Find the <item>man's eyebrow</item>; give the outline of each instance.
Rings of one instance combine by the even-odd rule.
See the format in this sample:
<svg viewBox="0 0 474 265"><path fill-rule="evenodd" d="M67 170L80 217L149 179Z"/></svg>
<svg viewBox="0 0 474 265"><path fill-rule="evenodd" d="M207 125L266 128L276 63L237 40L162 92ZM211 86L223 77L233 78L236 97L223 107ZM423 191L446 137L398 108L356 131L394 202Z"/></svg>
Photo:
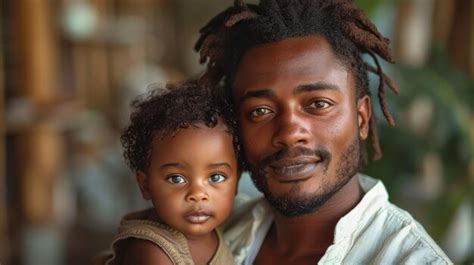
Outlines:
<svg viewBox="0 0 474 265"><path fill-rule="evenodd" d="M230 169L232 168L230 164L226 162L221 162L217 163L213 163L208 165L208 168L215 168L225 166L223 167L228 167Z"/></svg>
<svg viewBox="0 0 474 265"><path fill-rule="evenodd" d="M270 98L273 96L273 92L269 89L262 89L258 90L254 90L245 92L245 94L241 97L239 98L238 102L241 103L246 100L250 98Z"/></svg>
<svg viewBox="0 0 474 265"><path fill-rule="evenodd" d="M336 85L328 83L322 82L318 82L314 83L306 84L299 85L295 88L293 93L296 94L303 92L313 91L318 90L340 90L340 88ZM269 98L273 97L273 91L270 89L260 89L258 90L254 90L245 92L243 96L238 99L238 102L241 103L246 100L250 98Z"/></svg>
<svg viewBox="0 0 474 265"><path fill-rule="evenodd" d="M296 94L303 92L307 92L319 90L340 90L340 88L336 85L323 82L316 82L318 83L305 84L299 85L295 88L293 93Z"/></svg>

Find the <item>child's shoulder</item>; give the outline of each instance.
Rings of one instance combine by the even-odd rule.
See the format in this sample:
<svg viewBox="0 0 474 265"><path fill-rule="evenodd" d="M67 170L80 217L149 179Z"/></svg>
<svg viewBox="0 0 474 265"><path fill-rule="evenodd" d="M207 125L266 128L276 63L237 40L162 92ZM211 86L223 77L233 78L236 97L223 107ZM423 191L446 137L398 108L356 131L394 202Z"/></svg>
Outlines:
<svg viewBox="0 0 474 265"><path fill-rule="evenodd" d="M139 239L130 239L125 250L124 249L123 262L124 265L129 264L159 264L172 265L173 263L163 249L159 246L153 242L147 240Z"/></svg>
<svg viewBox="0 0 474 265"><path fill-rule="evenodd" d="M165 224L150 218L153 208L131 213L124 216L118 229L118 233L115 239L130 238L139 238L151 241L159 245L163 244L168 245L168 244L179 245L179 247L186 247L186 239L182 233Z"/></svg>
<svg viewBox="0 0 474 265"><path fill-rule="evenodd" d="M190 259L190 255L184 235L178 231L162 223L149 219L152 209L147 209L141 211L130 213L124 216L120 223L117 234L112 243L112 250L114 253L108 264L115 264L117 260L121 264L186 264L186 255ZM161 261L166 260L166 262Z"/></svg>

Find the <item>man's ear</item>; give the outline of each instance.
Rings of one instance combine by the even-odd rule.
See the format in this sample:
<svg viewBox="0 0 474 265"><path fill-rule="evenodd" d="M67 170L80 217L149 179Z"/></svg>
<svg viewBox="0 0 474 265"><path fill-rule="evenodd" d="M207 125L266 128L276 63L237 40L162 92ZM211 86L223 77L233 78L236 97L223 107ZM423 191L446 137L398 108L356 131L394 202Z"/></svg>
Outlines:
<svg viewBox="0 0 474 265"><path fill-rule="evenodd" d="M139 170L136 173L136 179L143 197L146 200L150 200L151 198L148 182L148 177L143 171Z"/></svg>
<svg viewBox="0 0 474 265"><path fill-rule="evenodd" d="M357 100L358 125L359 131L359 137L362 141L363 140L367 139L369 131L369 124L372 113L372 107L370 97L368 94Z"/></svg>

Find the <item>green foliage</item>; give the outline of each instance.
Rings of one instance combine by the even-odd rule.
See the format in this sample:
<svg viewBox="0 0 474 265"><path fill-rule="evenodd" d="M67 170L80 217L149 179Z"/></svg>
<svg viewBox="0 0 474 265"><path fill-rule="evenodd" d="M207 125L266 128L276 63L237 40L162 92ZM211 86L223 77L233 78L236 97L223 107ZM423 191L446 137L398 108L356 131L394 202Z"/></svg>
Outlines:
<svg viewBox="0 0 474 265"><path fill-rule="evenodd" d="M389 129L385 122L380 122L379 129L381 144L384 155L381 161L369 163L366 173L381 178L385 182L394 201L404 207L410 209L415 203L420 205L413 214L425 224L432 235L435 239L441 237L446 229L455 211L465 196L473 196L474 184L470 181L468 163L474 159L474 136L472 132L474 107L474 85L469 78L451 66L443 49L434 46L431 59L424 68L417 68L397 65L394 71L395 80L399 86L401 92L399 96L389 95L390 108L397 121L397 126ZM415 183L423 173L421 169L423 160L429 152L439 156L442 170L442 190L433 197L421 198L424 196L412 195L422 200L418 202L414 201L404 202L402 197L407 196L403 192L408 183ZM421 99L431 105L426 127L417 130L413 128L426 121L412 118L415 103ZM383 121L380 110L376 109L377 116Z"/></svg>

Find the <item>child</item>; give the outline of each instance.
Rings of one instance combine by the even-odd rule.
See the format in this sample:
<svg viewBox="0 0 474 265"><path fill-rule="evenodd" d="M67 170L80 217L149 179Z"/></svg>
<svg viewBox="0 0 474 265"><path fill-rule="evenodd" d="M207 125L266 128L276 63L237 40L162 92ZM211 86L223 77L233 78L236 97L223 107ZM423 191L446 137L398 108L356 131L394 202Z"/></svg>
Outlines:
<svg viewBox="0 0 474 265"><path fill-rule="evenodd" d="M180 85L168 86L166 90L158 90L143 101L136 101L131 105L135 108L131 116L131 123L120 138L125 149L124 155L131 169L136 172L136 179L144 199L152 202L154 208L126 215L121 222L118 233L112 244L113 255L109 256L105 264L234 264L230 251L224 243L220 231L215 229L228 217L236 193L240 169L240 155L231 106L216 93L216 89L203 88L193 81L189 81Z"/></svg>

